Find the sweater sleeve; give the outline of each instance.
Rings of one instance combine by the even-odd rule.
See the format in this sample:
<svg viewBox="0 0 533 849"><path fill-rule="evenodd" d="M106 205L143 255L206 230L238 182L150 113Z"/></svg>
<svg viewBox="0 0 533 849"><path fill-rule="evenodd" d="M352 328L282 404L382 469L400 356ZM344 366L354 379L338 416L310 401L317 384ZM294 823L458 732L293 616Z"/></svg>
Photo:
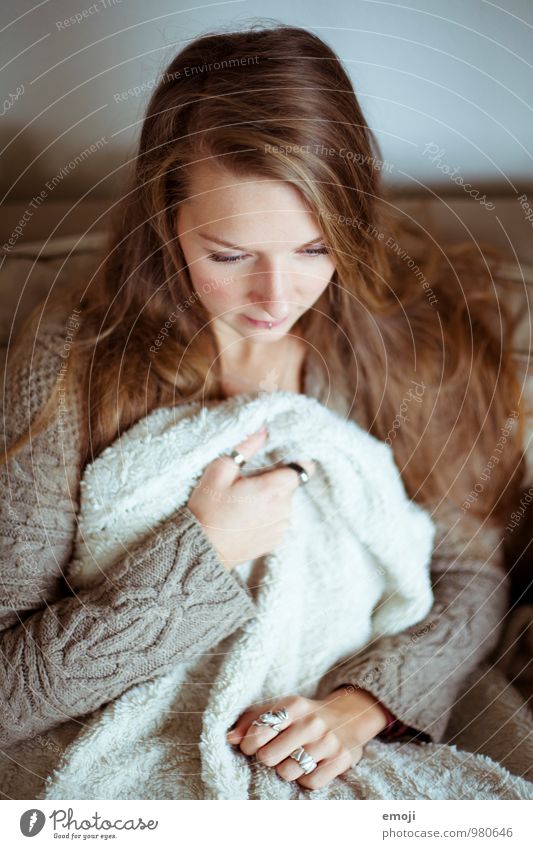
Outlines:
<svg viewBox="0 0 533 849"><path fill-rule="evenodd" d="M34 734L90 712L114 698L133 685L165 672L173 663L207 651L255 615L255 604L247 589L223 566L200 523L187 507L169 517L111 567L102 583L73 595L63 575L73 552L80 477L79 409L66 410L59 407L48 429L32 438L9 462L0 464L0 747L4 748ZM24 429L48 396L55 372L61 367L60 338L47 334L35 346L32 355L12 363L6 372L2 421L4 442L8 447Z"/></svg>
<svg viewBox="0 0 533 849"><path fill-rule="evenodd" d="M431 610L425 619L397 635L380 638L354 656L346 658L326 672L318 684L316 698L322 698L337 687L345 685L370 692L412 733L419 733L422 739L438 742L443 739L449 715L464 679L496 646L509 601L508 578L503 568L502 535L495 529L482 526L462 515L438 522L431 568L434 602Z"/></svg>

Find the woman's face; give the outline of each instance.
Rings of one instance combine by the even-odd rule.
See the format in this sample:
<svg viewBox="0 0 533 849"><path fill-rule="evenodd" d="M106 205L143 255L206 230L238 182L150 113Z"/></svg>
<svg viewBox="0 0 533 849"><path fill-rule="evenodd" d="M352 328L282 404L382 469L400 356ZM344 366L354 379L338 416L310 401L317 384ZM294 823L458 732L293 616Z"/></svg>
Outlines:
<svg viewBox="0 0 533 849"><path fill-rule="evenodd" d="M325 246L316 216L307 208L303 196L290 183L253 177L238 177L210 161L192 166L190 198L180 205L176 223L179 240L196 294L214 321L214 328L224 341L249 340L254 343L271 343L288 333L296 320L313 305L327 286L334 271L334 263Z"/></svg>

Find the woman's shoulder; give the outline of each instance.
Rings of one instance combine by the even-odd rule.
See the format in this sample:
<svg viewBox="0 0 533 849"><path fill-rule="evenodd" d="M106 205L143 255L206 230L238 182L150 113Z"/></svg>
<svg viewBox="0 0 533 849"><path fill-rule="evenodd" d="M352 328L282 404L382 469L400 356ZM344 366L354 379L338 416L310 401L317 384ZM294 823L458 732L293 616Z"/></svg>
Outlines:
<svg viewBox="0 0 533 849"><path fill-rule="evenodd" d="M56 308L41 317L36 315L22 327L14 343L6 352L3 380L3 420L4 438L8 445L20 438L49 400L55 387L56 395L46 432L50 442L51 432L61 432L63 445L79 440L82 412L79 393L68 404L62 389L70 363L70 354L76 326L79 322L76 313Z"/></svg>
<svg viewBox="0 0 533 849"><path fill-rule="evenodd" d="M49 601L62 597L64 589L61 571L71 548L78 502L81 471L80 412L77 406L62 401L61 394L52 394L64 361L66 339L63 320L26 325L26 333L7 354L3 384L3 400L2 433L4 444L11 452L0 464L0 523L3 529L0 541L0 560L5 589L0 595L0 630L18 621L20 612L42 608L44 598ZM50 416L40 428L38 415L49 402Z"/></svg>

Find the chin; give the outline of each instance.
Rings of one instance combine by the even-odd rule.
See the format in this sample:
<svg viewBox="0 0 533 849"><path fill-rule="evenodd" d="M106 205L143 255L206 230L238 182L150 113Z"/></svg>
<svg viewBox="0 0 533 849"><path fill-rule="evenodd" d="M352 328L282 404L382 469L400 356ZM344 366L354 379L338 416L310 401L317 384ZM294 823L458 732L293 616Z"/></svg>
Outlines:
<svg viewBox="0 0 533 849"><path fill-rule="evenodd" d="M279 340L288 334L286 330L274 332L273 330L258 330L254 331L253 328L250 334L241 334L242 338L248 340L252 343L260 345L263 344L270 344Z"/></svg>

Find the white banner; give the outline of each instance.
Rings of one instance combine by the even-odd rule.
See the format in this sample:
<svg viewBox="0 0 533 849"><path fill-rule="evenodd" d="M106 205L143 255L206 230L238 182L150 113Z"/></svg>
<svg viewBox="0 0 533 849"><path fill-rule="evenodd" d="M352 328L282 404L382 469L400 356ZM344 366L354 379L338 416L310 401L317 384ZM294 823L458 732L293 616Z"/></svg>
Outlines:
<svg viewBox="0 0 533 849"><path fill-rule="evenodd" d="M165 846L217 845L228 843L235 849L309 848L338 846L365 849L373 847L436 847L443 846L507 847L511 849L530 849L533 845L532 829L533 803L529 801L342 801L330 803L310 800L305 806L277 801L156 801L144 800L35 802L8 800L2 804L2 844L7 847L35 845L35 848L68 844L127 847L134 846L156 847ZM204 806L215 806L213 811L201 811ZM269 808L260 812L257 805ZM27 843L35 837L35 844Z"/></svg>

